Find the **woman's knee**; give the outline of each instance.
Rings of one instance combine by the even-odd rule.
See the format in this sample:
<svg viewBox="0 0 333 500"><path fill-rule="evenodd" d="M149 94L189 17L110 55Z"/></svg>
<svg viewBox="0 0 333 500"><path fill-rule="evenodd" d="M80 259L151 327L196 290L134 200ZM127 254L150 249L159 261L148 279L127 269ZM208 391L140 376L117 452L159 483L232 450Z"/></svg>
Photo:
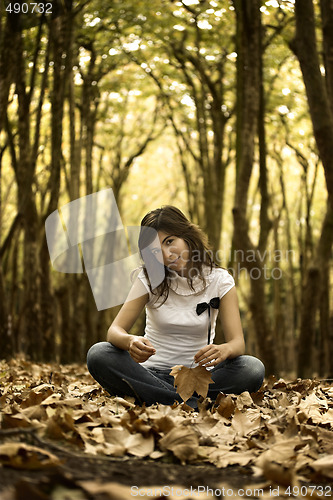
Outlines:
<svg viewBox="0 0 333 500"><path fill-rule="evenodd" d="M105 366L111 367L113 364L117 365L125 359L128 355L127 351L125 351L115 346L108 342L100 342L93 345L89 350L87 354L87 365L90 372L95 371L101 369Z"/></svg>
<svg viewBox="0 0 333 500"><path fill-rule="evenodd" d="M259 390L263 382L265 375L265 367L263 363L257 358L252 356L244 356L246 359L247 373L246 375L249 387L249 391L252 392Z"/></svg>
<svg viewBox="0 0 333 500"><path fill-rule="evenodd" d="M87 365L90 372L96 365L100 364L104 357L108 355L108 351L110 346L112 346L107 342L99 342L90 347L87 354Z"/></svg>

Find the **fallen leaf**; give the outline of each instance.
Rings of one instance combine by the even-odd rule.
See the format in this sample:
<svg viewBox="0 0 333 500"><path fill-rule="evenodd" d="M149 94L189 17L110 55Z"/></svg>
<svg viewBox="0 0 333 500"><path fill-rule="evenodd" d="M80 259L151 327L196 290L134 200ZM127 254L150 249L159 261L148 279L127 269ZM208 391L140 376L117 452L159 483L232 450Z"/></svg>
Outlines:
<svg viewBox="0 0 333 500"><path fill-rule="evenodd" d="M271 480L275 484L281 485L286 487L290 486L292 487L298 485L298 482L296 478L295 470L292 468L286 467L281 464L276 463L271 461L266 461L263 466L263 473L267 480Z"/></svg>
<svg viewBox="0 0 333 500"><path fill-rule="evenodd" d="M126 448L130 454L142 458L150 455L153 453L155 444L154 439L152 435L145 437L141 434L131 434L126 443Z"/></svg>
<svg viewBox="0 0 333 500"><path fill-rule="evenodd" d="M54 387L49 384L42 384L38 386L29 391L28 396L23 400L21 404L21 408L25 408L41 404L41 402L53 394L54 390L53 388Z"/></svg>
<svg viewBox="0 0 333 500"><path fill-rule="evenodd" d="M210 373L206 368L202 366L198 366L194 368L189 368L182 365L177 365L172 368L170 374L175 378L174 384L177 389L178 394L179 394L185 403L193 394L195 392L204 398L207 396L209 384L214 383L211 377Z"/></svg>
<svg viewBox="0 0 333 500"><path fill-rule="evenodd" d="M20 469L40 469L58 466L62 463L55 455L41 448L23 443L7 443L0 445L0 464Z"/></svg>
<svg viewBox="0 0 333 500"><path fill-rule="evenodd" d="M236 404L238 409L241 410L248 408L250 408L254 406L254 403L252 398L249 392L247 391L245 391L238 395L238 396L236 400Z"/></svg>
<svg viewBox="0 0 333 500"><path fill-rule="evenodd" d="M232 420L232 426L239 435L244 436L259 428L261 423L261 417L259 412L252 412L249 410L245 412L242 412L236 408L234 416Z"/></svg>
<svg viewBox="0 0 333 500"><path fill-rule="evenodd" d="M330 478L333 479L333 454L331 454L323 457L313 462L312 461L311 467L322 475Z"/></svg>
<svg viewBox="0 0 333 500"><path fill-rule="evenodd" d="M216 400L217 408L217 412L222 416L228 419L234 414L236 405L231 395L226 395L222 393L221 392Z"/></svg>
<svg viewBox="0 0 333 500"><path fill-rule="evenodd" d="M4 428L24 428L29 427L32 425L30 420L27 416L22 413L18 413L14 415L12 414L7 413L3 413L2 416L1 426Z"/></svg>
<svg viewBox="0 0 333 500"><path fill-rule="evenodd" d="M251 462L255 459L255 455L252 450L240 451L231 451L230 446L226 445L222 445L208 452L208 457L210 462L214 464L216 467L223 468L233 465L247 466Z"/></svg>
<svg viewBox="0 0 333 500"><path fill-rule="evenodd" d="M162 450L168 450L172 452L176 457L180 459L184 465L188 460L192 460L196 458L198 454L199 442L197 434L192 430L183 426L174 428L170 431L159 441L159 445Z"/></svg>

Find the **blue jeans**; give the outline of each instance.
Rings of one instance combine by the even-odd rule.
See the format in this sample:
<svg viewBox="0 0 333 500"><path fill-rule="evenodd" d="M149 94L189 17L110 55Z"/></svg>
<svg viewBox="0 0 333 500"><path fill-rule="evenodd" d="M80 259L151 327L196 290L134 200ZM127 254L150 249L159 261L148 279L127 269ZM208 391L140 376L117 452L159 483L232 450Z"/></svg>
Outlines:
<svg viewBox="0 0 333 500"><path fill-rule="evenodd" d="M132 359L128 352L118 348L107 342L99 342L90 348L87 355L87 364L89 371L96 381L113 396L133 396L138 404L146 403L147 406L157 403L171 405L176 401L182 402L174 386L174 377L169 375L170 369L164 369L146 368ZM244 355L221 362L210 371L214 384L210 384L208 395L214 401L220 392L239 394L245 391L254 392L258 390L263 382L265 370L263 363L255 357ZM192 396L186 403L193 408L197 408L198 397Z"/></svg>

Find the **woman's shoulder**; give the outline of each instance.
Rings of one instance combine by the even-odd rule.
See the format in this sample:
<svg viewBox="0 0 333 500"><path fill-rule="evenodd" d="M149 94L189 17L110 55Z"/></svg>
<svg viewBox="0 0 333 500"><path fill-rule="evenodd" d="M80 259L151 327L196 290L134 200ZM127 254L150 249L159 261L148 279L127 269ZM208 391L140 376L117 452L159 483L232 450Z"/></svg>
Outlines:
<svg viewBox="0 0 333 500"><path fill-rule="evenodd" d="M214 278L217 277L224 279L234 278L233 277L231 273L230 273L228 269L221 267L213 267L211 272Z"/></svg>
<svg viewBox="0 0 333 500"><path fill-rule="evenodd" d="M138 281L142 283L149 292L150 290L149 283L143 268L144 267L140 266L132 271L131 277L131 281L134 283L136 281Z"/></svg>
<svg viewBox="0 0 333 500"><path fill-rule="evenodd" d="M211 268L209 267L211 266L204 266L203 269L203 276L211 282L217 279L217 278L222 279L229 279L230 277L233 279L232 275L226 268L220 267L216 265Z"/></svg>
<svg viewBox="0 0 333 500"><path fill-rule="evenodd" d="M219 267L213 267L210 275L210 279L212 286L216 286L219 295L221 299L228 291L236 284L232 275L227 269Z"/></svg>

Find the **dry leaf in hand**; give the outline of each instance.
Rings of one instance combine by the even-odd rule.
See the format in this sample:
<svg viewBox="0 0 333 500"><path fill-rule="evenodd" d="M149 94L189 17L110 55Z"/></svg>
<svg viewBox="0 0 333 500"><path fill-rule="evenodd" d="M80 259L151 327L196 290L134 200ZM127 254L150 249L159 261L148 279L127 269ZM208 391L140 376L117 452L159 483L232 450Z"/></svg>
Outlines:
<svg viewBox="0 0 333 500"><path fill-rule="evenodd" d="M176 365L171 369L170 375L174 376L174 386L177 387L177 391L180 396L185 402L196 392L204 398L207 396L209 384L214 382L211 378L210 372L203 366L198 366L194 368L189 368L182 365Z"/></svg>

